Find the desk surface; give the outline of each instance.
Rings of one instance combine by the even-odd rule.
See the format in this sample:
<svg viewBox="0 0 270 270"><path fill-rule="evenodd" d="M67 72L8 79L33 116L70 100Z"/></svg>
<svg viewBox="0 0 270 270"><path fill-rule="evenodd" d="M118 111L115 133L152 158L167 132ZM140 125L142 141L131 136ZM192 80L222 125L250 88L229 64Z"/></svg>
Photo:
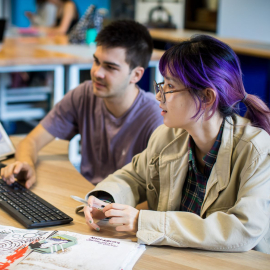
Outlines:
<svg viewBox="0 0 270 270"><path fill-rule="evenodd" d="M177 30L171 29L150 29L150 33L153 39L169 42L176 43L185 40L189 38L195 34L205 34L210 35L230 45L235 52L241 54L253 56L257 57L270 58L270 43L263 43L245 40L226 38L222 38L212 33L197 31L178 29Z"/></svg>
<svg viewBox="0 0 270 270"><path fill-rule="evenodd" d="M75 219L71 224L60 226L46 228L42 230L51 230L55 229L71 231L84 234L89 234L102 237L112 237L126 239L135 239L134 235L115 231L113 227L104 223L100 232L96 232L89 229L85 223L83 215L76 215L74 210L78 203L69 197L75 195L82 197L93 188L93 185L83 178L70 163L68 160L68 141L55 140L43 149L39 155L37 169L37 174L38 182L31 190L42 197ZM212 252L190 249L184 249L168 247L155 247L149 246L146 251L133 268L142 270L147 269L205 269L209 270L224 269L237 269L241 270L258 269L258 270L269 269L270 261L270 256L259 252L253 251L242 253L230 253ZM7 213L0 209L1 225L14 226L20 228L24 227L7 214ZM17 137L11 137L15 147L21 138ZM10 159L7 163L12 162Z"/></svg>
<svg viewBox="0 0 270 270"><path fill-rule="evenodd" d="M75 64L93 63L93 56L92 58L93 50L89 49L89 53L83 54L85 55L80 55L78 51L79 51L81 47L84 51L88 50L86 45L69 45L68 42L67 36L58 36L54 37L28 37L6 38L3 44L2 50L0 52L0 66L29 65L41 65L62 64L66 65ZM154 50L151 60L158 61L164 52L165 51L159 50ZM55 48L55 51L52 49Z"/></svg>
<svg viewBox="0 0 270 270"><path fill-rule="evenodd" d="M54 37L28 37L6 38L1 51L0 52L0 67L19 65L43 65L60 64L64 65L92 63L93 61L92 52L89 48L89 54L87 53L81 56L78 52L81 48L85 51L87 50L87 46L83 45L69 45L68 42L67 36L58 36ZM179 42L188 38L194 34L209 34L223 41L231 46L237 53L247 55L259 57L270 58L270 43L263 43L241 40L225 38L221 38L211 33L198 31L184 30L152 29L150 31L151 36L155 39L170 42ZM158 61L164 52L163 50L157 50L155 49L151 58L154 61Z"/></svg>

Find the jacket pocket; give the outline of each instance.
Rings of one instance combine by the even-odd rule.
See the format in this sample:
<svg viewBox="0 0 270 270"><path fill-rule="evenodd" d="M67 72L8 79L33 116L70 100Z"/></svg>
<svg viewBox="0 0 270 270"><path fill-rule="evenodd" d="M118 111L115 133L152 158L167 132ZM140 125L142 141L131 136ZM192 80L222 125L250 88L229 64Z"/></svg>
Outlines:
<svg viewBox="0 0 270 270"><path fill-rule="evenodd" d="M159 180L159 165L158 167L159 161L159 156L154 156L150 161L148 166L149 170L149 175L150 177L146 184L147 202L148 200L149 209L157 210L157 204L159 196L160 185Z"/></svg>
<svg viewBox="0 0 270 270"><path fill-rule="evenodd" d="M153 180L158 180L159 178L159 157L158 155L151 158L151 159L148 165L149 170L150 174L150 179Z"/></svg>
<svg viewBox="0 0 270 270"><path fill-rule="evenodd" d="M159 181L149 182L151 181L148 181L146 187L146 194L147 198L148 206L150 210L157 210L158 200L159 197L157 189L157 184L159 187Z"/></svg>

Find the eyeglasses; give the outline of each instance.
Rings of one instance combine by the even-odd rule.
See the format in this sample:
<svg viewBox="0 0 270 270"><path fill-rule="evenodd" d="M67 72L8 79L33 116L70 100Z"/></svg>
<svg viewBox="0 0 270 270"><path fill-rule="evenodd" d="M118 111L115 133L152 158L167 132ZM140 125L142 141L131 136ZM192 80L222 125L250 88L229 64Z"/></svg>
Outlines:
<svg viewBox="0 0 270 270"><path fill-rule="evenodd" d="M164 103L166 102L166 98L165 95L171 93L186 91L189 91L189 88L186 88L178 90L173 90L165 92L162 86L164 83L165 82L160 83L156 83L156 81L153 82L153 83L156 94L158 94L160 91L161 96L161 100L163 104Z"/></svg>

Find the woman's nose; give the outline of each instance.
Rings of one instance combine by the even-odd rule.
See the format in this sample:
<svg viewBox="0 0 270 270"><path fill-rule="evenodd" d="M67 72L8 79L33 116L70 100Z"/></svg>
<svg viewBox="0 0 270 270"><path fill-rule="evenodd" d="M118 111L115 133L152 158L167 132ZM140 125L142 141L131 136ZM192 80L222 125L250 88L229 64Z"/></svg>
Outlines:
<svg viewBox="0 0 270 270"><path fill-rule="evenodd" d="M156 95L156 99L159 101L161 101L161 95L160 90Z"/></svg>

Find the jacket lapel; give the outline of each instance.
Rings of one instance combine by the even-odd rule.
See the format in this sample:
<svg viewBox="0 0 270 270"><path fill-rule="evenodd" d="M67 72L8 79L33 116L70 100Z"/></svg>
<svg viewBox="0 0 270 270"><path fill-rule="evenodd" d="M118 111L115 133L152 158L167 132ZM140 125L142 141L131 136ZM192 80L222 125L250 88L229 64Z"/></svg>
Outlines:
<svg viewBox="0 0 270 270"><path fill-rule="evenodd" d="M174 211L179 209L184 181L185 181L188 168L188 156L187 152L188 136L187 132L181 132L175 139L162 150L159 156L160 195L157 211ZM233 135L234 123L231 117L227 117L225 121L221 145L218 154L216 162L213 168L207 183L205 195L201 210L201 216L203 216L207 210L217 198L220 192L227 187L230 179L231 163L231 157L233 149Z"/></svg>
<svg viewBox="0 0 270 270"><path fill-rule="evenodd" d="M188 159L187 150L188 132L181 130L180 134L178 129L175 135L176 135L175 139L162 150L160 154L159 163L159 168L160 190L159 199L157 211L171 211L176 210L177 204L181 197L182 188L183 186L188 167ZM178 203L178 208L180 205Z"/></svg>
<svg viewBox="0 0 270 270"><path fill-rule="evenodd" d="M214 165L207 184L206 189L204 200L202 205L200 217L204 215L204 214L217 198L220 192L226 188L229 183L230 178L231 164L231 159L233 148L233 135L234 123L231 117L227 117L225 121L221 144L216 161L215 165Z"/></svg>

